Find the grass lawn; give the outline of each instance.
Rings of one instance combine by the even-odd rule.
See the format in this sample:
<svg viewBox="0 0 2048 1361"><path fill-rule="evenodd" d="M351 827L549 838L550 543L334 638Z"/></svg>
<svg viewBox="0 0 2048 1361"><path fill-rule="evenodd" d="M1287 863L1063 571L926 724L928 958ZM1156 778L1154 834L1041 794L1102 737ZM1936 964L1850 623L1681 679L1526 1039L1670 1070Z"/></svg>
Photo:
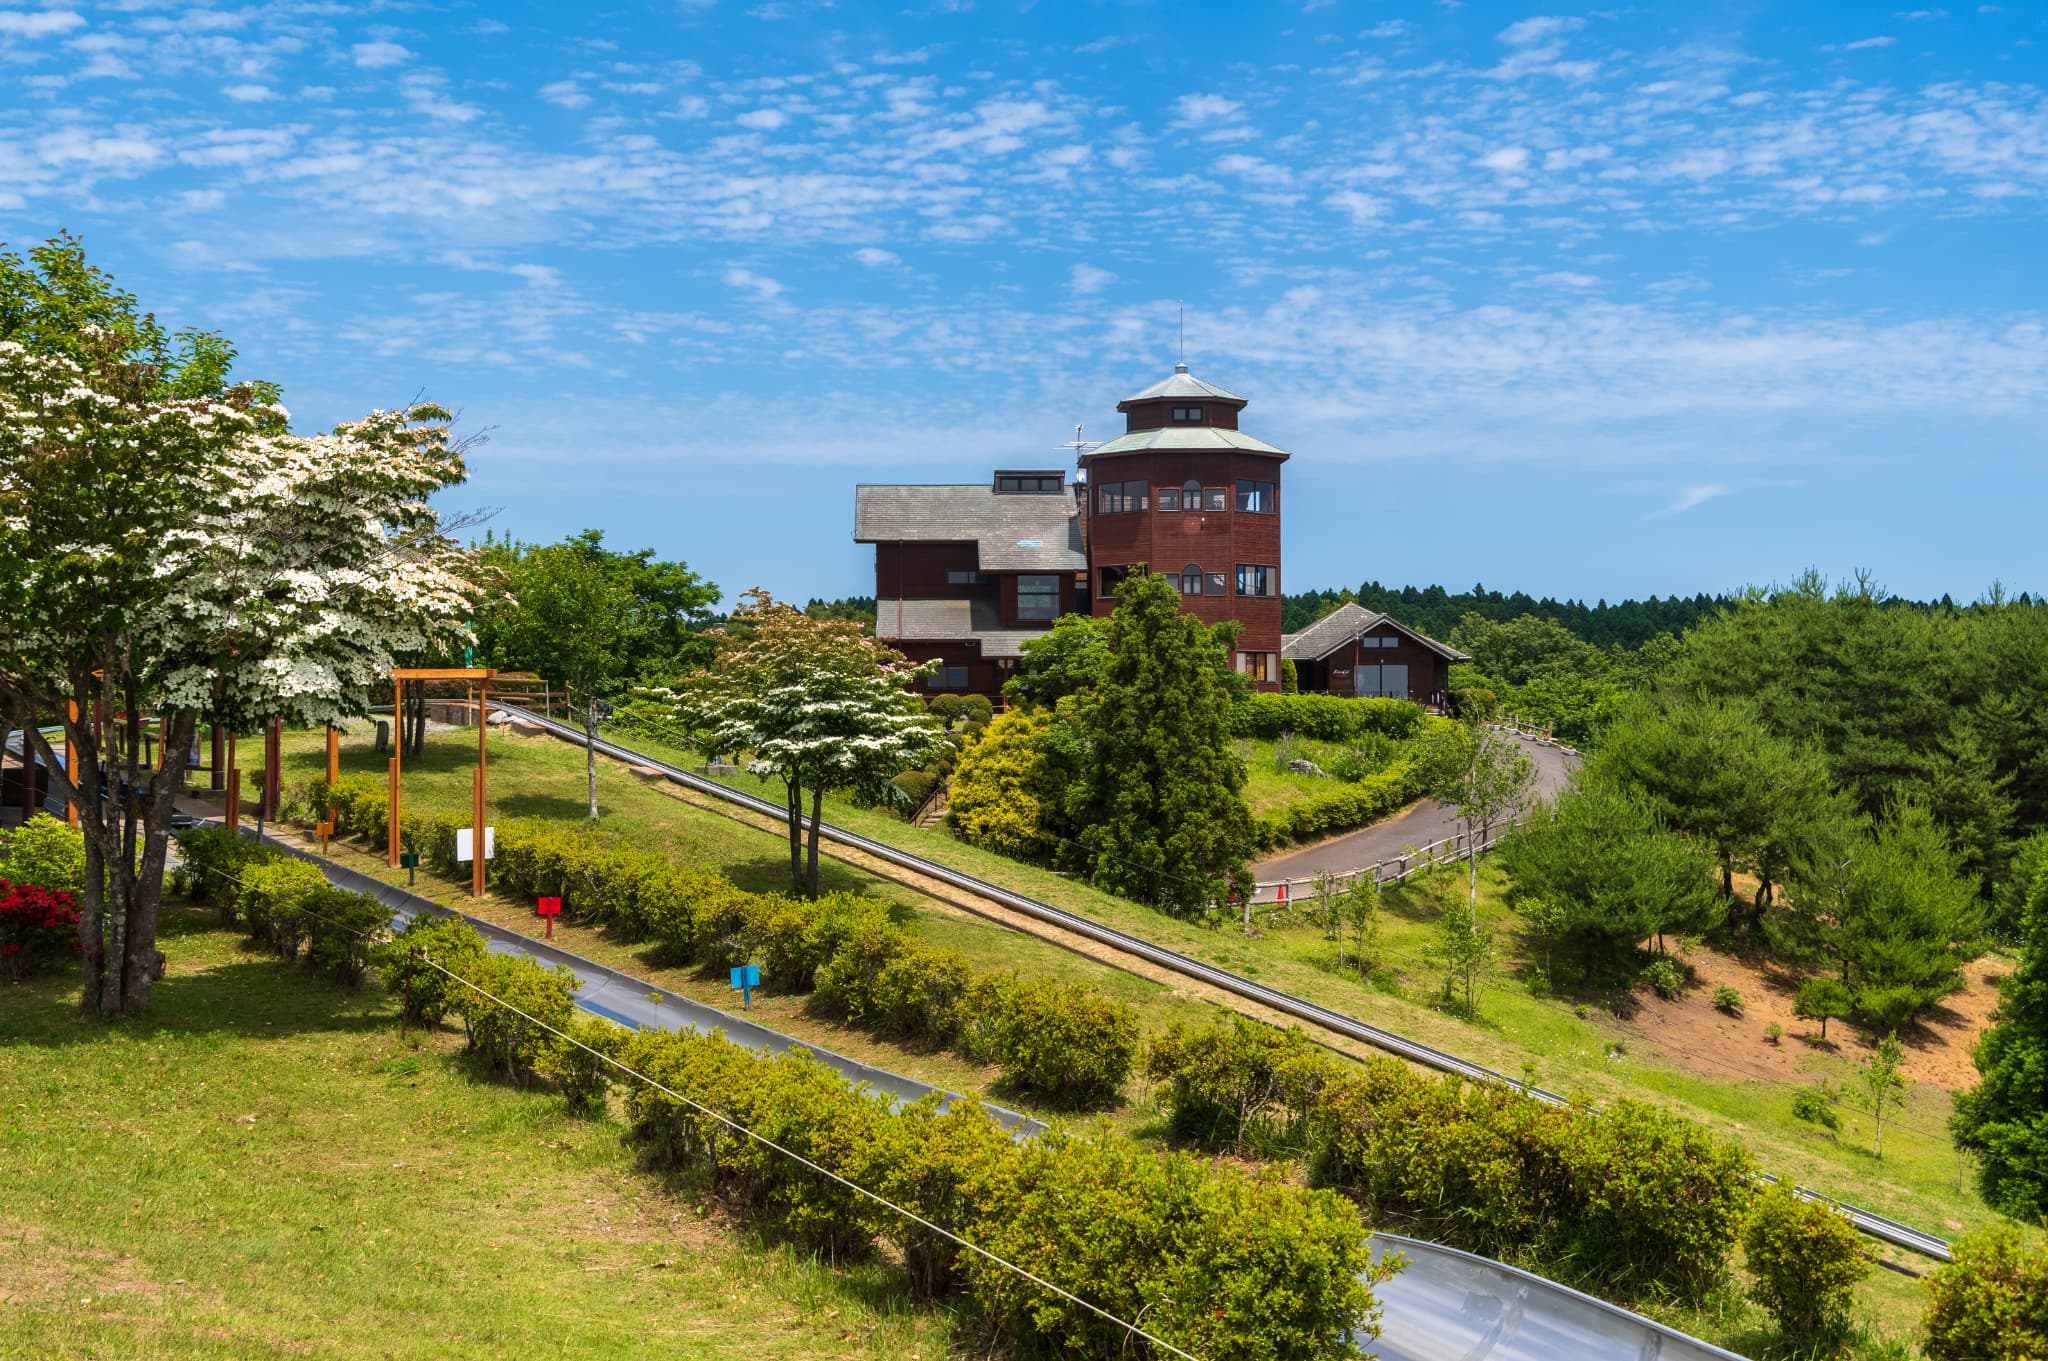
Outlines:
<svg viewBox="0 0 2048 1361"><path fill-rule="evenodd" d="M451 1032L400 1039L388 1001L374 987L357 995L242 949L234 935L211 927L211 910L170 909L164 944L171 965L147 1021L110 1027L76 1017L74 983L41 978L0 990L0 1143L8 1163L0 1210L0 1357L244 1359L285 1355L388 1361L433 1357L639 1358L648 1356L935 1357L949 1354L949 1318L913 1314L883 1268L838 1273L753 1241L636 1171L616 1122L566 1118L556 1097L472 1080Z"/></svg>
<svg viewBox="0 0 2048 1361"><path fill-rule="evenodd" d="M1279 743L1264 739L1239 739L1233 744L1246 765L1247 781L1243 796L1254 817L1281 810L1290 804L1331 792L1343 784L1331 773L1320 776L1287 770L1287 760L1281 759ZM1307 760L1327 772L1333 769L1336 761L1348 750L1345 744L1296 737L1287 748L1287 758Z"/></svg>

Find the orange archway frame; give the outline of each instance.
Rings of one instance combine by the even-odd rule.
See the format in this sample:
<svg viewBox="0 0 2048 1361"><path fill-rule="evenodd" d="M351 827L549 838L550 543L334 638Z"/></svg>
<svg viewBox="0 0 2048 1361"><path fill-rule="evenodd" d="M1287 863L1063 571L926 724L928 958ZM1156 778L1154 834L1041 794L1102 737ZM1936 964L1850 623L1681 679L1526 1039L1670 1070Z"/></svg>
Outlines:
<svg viewBox="0 0 2048 1361"><path fill-rule="evenodd" d="M485 861L486 793L487 682L498 674L495 669L465 668L400 668L394 670L394 742L389 763L388 864L395 869L399 865L401 850L400 754L403 746L403 688L406 681L461 680L477 682L478 765L473 778L472 895L480 898L485 893L486 875Z"/></svg>

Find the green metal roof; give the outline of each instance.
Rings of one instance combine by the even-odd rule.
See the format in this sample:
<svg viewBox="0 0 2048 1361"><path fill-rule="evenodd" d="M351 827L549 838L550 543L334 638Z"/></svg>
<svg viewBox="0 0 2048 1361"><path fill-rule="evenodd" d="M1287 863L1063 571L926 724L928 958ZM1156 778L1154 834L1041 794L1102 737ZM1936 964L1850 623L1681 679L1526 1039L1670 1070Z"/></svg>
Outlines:
<svg viewBox="0 0 2048 1361"><path fill-rule="evenodd" d="M1285 458L1289 456L1287 452L1238 430L1208 426L1177 426L1131 431L1092 450L1088 456L1090 460L1107 455L1160 450L1183 451L1235 450Z"/></svg>
<svg viewBox="0 0 2048 1361"><path fill-rule="evenodd" d="M1169 377L1123 400L1119 405L1119 410L1132 403L1165 398L1215 398L1237 403L1241 406L1247 404L1247 399L1192 376L1185 363L1180 363Z"/></svg>

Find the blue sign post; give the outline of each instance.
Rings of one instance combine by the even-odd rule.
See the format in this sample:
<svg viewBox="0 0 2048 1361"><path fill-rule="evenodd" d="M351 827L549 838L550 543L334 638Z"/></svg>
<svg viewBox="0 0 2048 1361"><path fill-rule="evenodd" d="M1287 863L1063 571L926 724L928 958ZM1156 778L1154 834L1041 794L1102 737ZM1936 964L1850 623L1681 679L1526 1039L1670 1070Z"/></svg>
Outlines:
<svg viewBox="0 0 2048 1361"><path fill-rule="evenodd" d="M743 992L743 1006L750 1009L751 1001L751 989L760 986L760 976L758 966L751 964L741 966L735 966L730 971L732 989Z"/></svg>

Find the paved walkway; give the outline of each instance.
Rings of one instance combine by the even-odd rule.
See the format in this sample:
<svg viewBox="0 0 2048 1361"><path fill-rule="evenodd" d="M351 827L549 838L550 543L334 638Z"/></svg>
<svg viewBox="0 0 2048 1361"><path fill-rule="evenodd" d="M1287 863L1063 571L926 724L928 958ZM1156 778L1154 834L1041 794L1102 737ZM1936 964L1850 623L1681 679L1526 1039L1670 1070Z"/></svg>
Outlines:
<svg viewBox="0 0 2048 1361"><path fill-rule="evenodd" d="M1323 870L1346 872L1400 857L1406 850L1447 838L1462 830L1453 808L1426 798L1400 812L1360 830L1307 847L1295 849L1251 866L1255 879L1263 883L1285 878L1305 878ZM1537 768L1537 796L1550 800L1562 788L1579 759L1557 747L1522 738L1523 747Z"/></svg>

